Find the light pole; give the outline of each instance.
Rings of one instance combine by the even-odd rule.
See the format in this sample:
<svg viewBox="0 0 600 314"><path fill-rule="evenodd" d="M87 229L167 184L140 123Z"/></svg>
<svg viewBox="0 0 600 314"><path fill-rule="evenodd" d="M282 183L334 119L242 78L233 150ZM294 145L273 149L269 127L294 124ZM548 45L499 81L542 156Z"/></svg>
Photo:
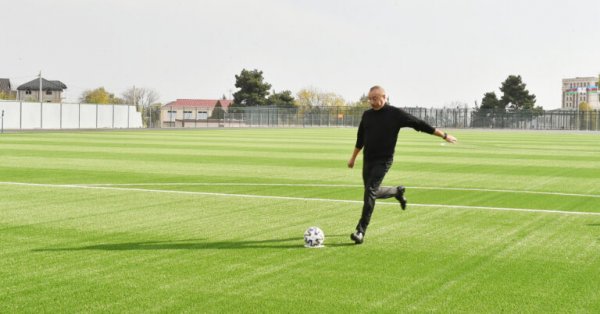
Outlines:
<svg viewBox="0 0 600 314"><path fill-rule="evenodd" d="M3 124L4 110L2 110L1 117L1 122L0 133L3 133Z"/></svg>
<svg viewBox="0 0 600 314"><path fill-rule="evenodd" d="M39 76L39 102L41 103L43 102L42 97L42 78L41 71L40 69Z"/></svg>

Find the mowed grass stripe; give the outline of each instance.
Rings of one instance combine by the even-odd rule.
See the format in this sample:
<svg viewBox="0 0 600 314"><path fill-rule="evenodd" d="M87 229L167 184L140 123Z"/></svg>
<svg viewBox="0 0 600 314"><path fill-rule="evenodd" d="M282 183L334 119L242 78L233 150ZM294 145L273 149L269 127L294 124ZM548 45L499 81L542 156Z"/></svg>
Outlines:
<svg viewBox="0 0 600 314"><path fill-rule="evenodd" d="M136 186L240 186L263 187L292 187L315 188L327 187L328 188L362 188L362 185L350 184L314 184L292 183L263 183L241 182L231 183L233 182L149 182L144 183L107 183L91 184L87 183L83 184L73 184L79 186ZM503 193L517 193L532 194L551 195L600 198L600 195L592 194L581 194L557 192L531 191L519 190L505 190L493 189L471 188L428 187L409 186L410 189L439 190L460 191L498 192Z"/></svg>
<svg viewBox="0 0 600 314"><path fill-rule="evenodd" d="M148 189L128 187L99 186L85 185L52 185L25 183L0 182L0 185L27 186L47 188L70 189L88 189L154 193L182 194L221 197L248 198L269 199L275 201L283 201L324 202L351 203L358 204L362 202L355 200L339 199L339 194L335 194L334 198L306 197L306 192L302 197L286 196L279 196L272 193L268 195L253 194L252 192L240 193L205 192L193 191L186 191L185 188L180 190L158 189ZM562 214L592 215L596 214L600 215L597 208L591 208L587 211L586 205L595 201L589 198L582 198L579 203L574 203L580 211L575 211L570 208L552 209L547 207L543 209L538 208L548 204L544 202L537 203L533 202L533 205L543 205L538 207L519 208L517 207L494 207L493 203L488 205L476 198L475 203L480 205L475 205L453 204L453 202L461 202L466 200L468 204L473 201L472 197L476 197L481 192L473 193L461 193L458 197L453 200L447 197L448 191L444 191L445 195L441 196L442 203L436 203L434 198L433 204L410 203L414 207L436 207L440 206L448 208L460 208L484 210L496 210L551 213ZM527 202L528 195L524 195L519 197L517 204L527 203L528 207L532 205L532 201ZM378 202L384 205L392 205L399 206L395 203L385 202ZM289 190L290 186L279 187L279 189ZM555 194L555 198L564 197ZM321 192L318 196L324 196ZM503 203L505 206L510 204ZM550 198L550 202L554 201ZM249 187L255 190L256 188Z"/></svg>
<svg viewBox="0 0 600 314"><path fill-rule="evenodd" d="M91 159L95 158L114 159L131 159L153 161L163 161L169 157L176 161L197 161L197 157L203 157L204 162L219 161L226 162L239 161L240 157L268 158L272 156L301 159L297 157L309 158L317 153L320 159L339 159L339 148L315 148L315 145L303 145L293 144L270 146L256 144L246 149L231 144L226 148L207 144L203 147L194 146L185 148L166 148L162 145L153 149L150 154L147 147L124 144L118 147L97 146L81 147L65 146L63 142L62 145L4 145L0 156L37 157L72 158ZM519 159L519 168L514 169L518 172L522 167L556 166L557 161L568 161L574 164L568 169L597 169L600 165L600 161L589 158L595 154L587 154L583 156L573 156L571 152L565 152L559 156L552 154L519 155L513 154L501 154L491 151L474 154L463 147L459 149L465 152L460 152L456 149L439 150L439 149L399 151L398 162L409 163L427 162L435 164L440 161L436 155L445 154L444 164L463 164L473 166L493 166L504 169L514 166L514 159ZM344 148L352 145L345 143Z"/></svg>

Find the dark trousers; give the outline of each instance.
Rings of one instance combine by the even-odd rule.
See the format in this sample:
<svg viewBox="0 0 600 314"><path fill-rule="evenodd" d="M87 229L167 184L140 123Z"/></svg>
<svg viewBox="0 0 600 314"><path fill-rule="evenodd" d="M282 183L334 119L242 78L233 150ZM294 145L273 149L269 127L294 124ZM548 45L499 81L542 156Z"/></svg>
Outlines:
<svg viewBox="0 0 600 314"><path fill-rule="evenodd" d="M363 166L363 172L362 172L364 187L364 200L361 218L360 219L356 228L356 230L365 234L371 219L375 204L375 199L384 199L396 196L397 192L397 187L382 187L380 186L393 161L392 159L384 159L382 160L365 160Z"/></svg>

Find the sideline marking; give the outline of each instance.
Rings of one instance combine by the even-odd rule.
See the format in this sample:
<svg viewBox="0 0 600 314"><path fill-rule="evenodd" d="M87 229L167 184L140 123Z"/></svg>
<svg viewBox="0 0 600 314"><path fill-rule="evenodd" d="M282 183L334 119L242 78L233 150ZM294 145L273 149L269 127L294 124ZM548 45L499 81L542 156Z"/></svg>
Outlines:
<svg viewBox="0 0 600 314"><path fill-rule="evenodd" d="M44 184L32 183L10 182L0 182L0 185L29 186L36 187L64 188L73 189L88 189L97 190L120 191L129 191L151 193L181 194L188 195L198 195L213 196L232 197L285 200L310 201L345 203L362 204L362 201L350 200L343 200L316 198L306 198L296 197L274 196L257 195L247 194L232 194L224 193L202 192L181 191L131 188L125 188L102 186L89 186L79 185L57 184ZM506 211L531 212L540 213L552 213L568 215L583 215L600 216L600 212L587 212L567 211L540 209L506 208L502 207L490 207L480 206L458 205L426 204L410 204L410 206L421 207L436 207L451 208L474 209ZM379 202L379 204L386 205L391 205L398 206L398 203L386 202Z"/></svg>
<svg viewBox="0 0 600 314"><path fill-rule="evenodd" d="M106 186L110 187L127 186L279 186L302 187L364 187L361 185L339 184L301 184L269 183L193 183L146 183L112 184L72 184L78 186L101 187ZM492 192L511 193L534 194L547 195L568 196L581 197L600 198L600 195L596 194L581 194L573 193L551 192L536 191L516 190L492 189L472 188L432 187L406 186L409 189L436 190L468 191Z"/></svg>

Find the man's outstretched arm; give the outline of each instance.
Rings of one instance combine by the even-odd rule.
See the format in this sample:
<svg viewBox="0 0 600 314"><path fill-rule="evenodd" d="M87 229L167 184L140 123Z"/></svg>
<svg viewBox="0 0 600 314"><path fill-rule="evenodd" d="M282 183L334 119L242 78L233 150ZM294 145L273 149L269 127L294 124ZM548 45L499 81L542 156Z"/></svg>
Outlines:
<svg viewBox="0 0 600 314"><path fill-rule="evenodd" d="M457 139L453 136L449 134L438 129L435 129L433 135L435 135L442 138L443 139L447 142L452 143L456 143L457 141Z"/></svg>

